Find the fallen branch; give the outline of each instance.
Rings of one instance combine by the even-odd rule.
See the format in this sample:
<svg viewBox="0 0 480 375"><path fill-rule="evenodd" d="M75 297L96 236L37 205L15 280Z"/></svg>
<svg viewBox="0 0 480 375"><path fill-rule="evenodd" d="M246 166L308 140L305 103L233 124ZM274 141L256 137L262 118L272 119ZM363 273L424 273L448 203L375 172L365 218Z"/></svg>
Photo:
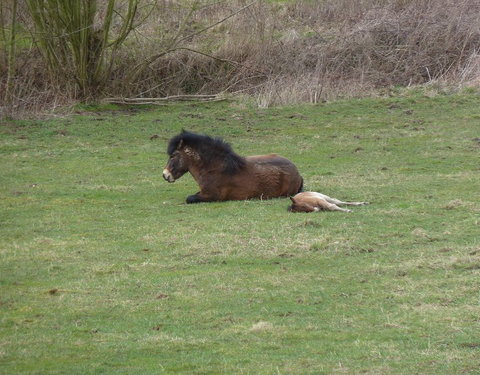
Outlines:
<svg viewBox="0 0 480 375"><path fill-rule="evenodd" d="M164 97L148 98L106 98L102 100L102 102L112 104L121 104L144 105L162 105L169 102L188 101L205 102L209 102L226 100L227 98L223 96L222 97L216 94L210 95L176 95Z"/></svg>

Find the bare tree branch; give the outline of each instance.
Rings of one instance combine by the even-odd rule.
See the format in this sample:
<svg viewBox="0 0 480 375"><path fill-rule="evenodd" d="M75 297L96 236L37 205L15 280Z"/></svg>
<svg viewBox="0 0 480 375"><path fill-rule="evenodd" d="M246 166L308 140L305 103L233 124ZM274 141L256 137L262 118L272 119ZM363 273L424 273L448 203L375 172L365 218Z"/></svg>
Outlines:
<svg viewBox="0 0 480 375"><path fill-rule="evenodd" d="M218 21L202 29L179 39L178 38L182 30L182 26L179 31L173 39L172 43L162 52L156 55L151 56L143 62L139 64L133 69L134 73L130 82L136 81L136 78L142 74L144 70L154 62L165 55L180 49L188 50L188 47L179 47L178 45L182 42L186 40L202 33L222 23L238 14L251 6L260 0L255 0L225 17ZM193 5L191 9L185 20L185 21L189 19L193 13L194 7ZM194 52L200 53L213 58L213 56L202 53L197 51L190 50ZM230 62L234 64L239 64L231 61Z"/></svg>

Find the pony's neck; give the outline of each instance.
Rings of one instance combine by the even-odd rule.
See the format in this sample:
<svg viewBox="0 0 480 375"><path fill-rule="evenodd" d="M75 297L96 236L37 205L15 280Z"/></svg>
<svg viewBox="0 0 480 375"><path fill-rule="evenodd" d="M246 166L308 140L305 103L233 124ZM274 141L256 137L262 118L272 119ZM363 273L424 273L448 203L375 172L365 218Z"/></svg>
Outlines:
<svg viewBox="0 0 480 375"><path fill-rule="evenodd" d="M200 162L200 157L198 153L194 150L188 146L183 149L183 151L188 164L188 170L193 177L196 181L198 184L201 178L201 171L202 169L198 167L198 163Z"/></svg>
<svg viewBox="0 0 480 375"><path fill-rule="evenodd" d="M190 163L189 170L190 173L197 183L201 186L203 181L207 175L211 175L216 173L214 172L217 172L218 168L211 168L205 169L200 167L194 163Z"/></svg>
<svg viewBox="0 0 480 375"><path fill-rule="evenodd" d="M189 171L190 173L197 183L198 184L200 183L201 177L200 169L197 166L193 165L189 167Z"/></svg>

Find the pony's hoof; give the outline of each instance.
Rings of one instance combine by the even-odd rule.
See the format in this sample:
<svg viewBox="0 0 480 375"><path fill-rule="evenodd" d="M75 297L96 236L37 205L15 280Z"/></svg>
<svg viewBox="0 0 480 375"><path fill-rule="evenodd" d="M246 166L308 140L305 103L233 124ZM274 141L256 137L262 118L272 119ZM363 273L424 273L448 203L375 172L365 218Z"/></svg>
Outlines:
<svg viewBox="0 0 480 375"><path fill-rule="evenodd" d="M186 198L186 203L189 204L198 203L203 201L196 195L191 195Z"/></svg>

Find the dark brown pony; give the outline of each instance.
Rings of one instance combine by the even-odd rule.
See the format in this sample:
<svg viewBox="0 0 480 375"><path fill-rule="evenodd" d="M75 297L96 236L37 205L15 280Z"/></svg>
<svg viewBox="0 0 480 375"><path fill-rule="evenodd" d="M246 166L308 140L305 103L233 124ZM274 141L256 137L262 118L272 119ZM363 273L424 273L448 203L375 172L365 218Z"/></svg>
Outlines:
<svg viewBox="0 0 480 375"><path fill-rule="evenodd" d="M270 198L294 195L302 190L303 180L294 164L287 159L275 154L243 157L236 154L228 144L219 138L214 138L185 131L183 131L169 141L167 152L170 157L162 175L166 181L172 183L187 172L191 174L200 187L200 191L187 197L186 202L191 203L232 200L244 200L252 198L266 199Z"/></svg>

